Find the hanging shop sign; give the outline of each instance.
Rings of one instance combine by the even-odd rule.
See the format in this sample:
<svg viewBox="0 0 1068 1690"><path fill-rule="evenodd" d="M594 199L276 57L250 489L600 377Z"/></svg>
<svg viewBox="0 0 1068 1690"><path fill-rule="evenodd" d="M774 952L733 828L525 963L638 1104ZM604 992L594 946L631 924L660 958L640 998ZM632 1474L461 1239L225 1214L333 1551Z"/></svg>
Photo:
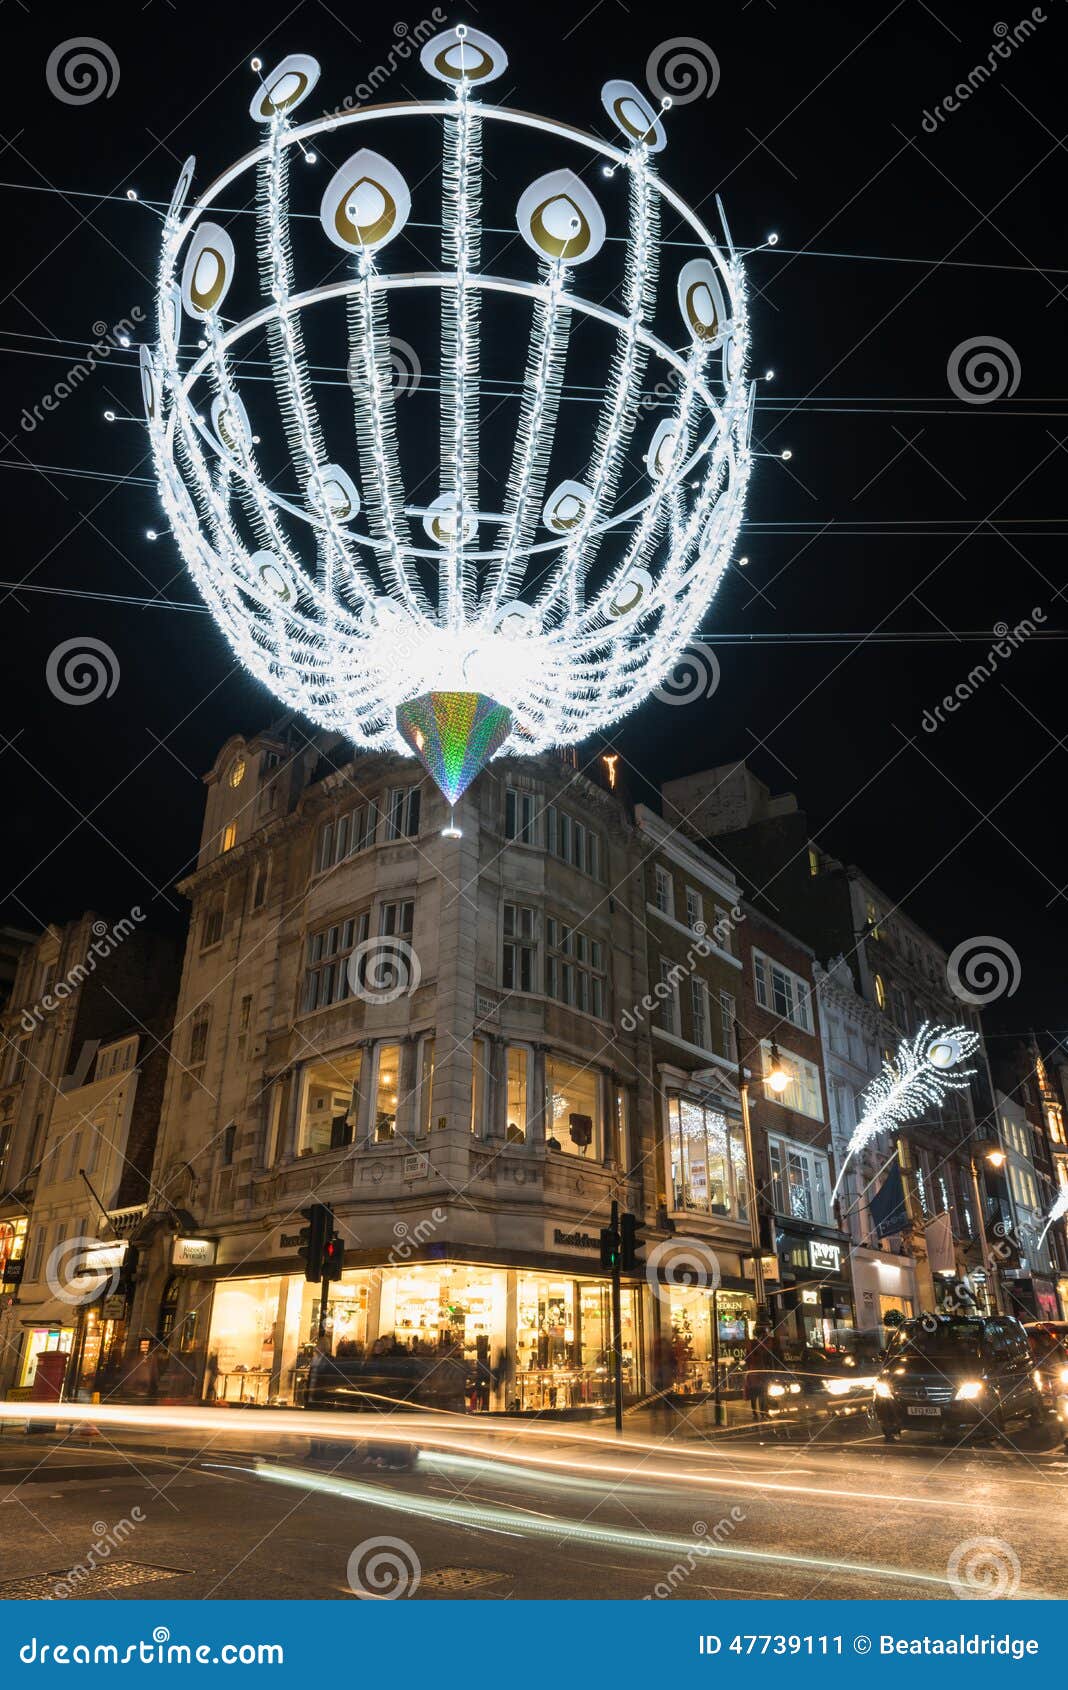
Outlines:
<svg viewBox="0 0 1068 1690"><path fill-rule="evenodd" d="M178 1237L173 1240L171 1260L173 1266L191 1267L213 1265L216 1259L217 1241L212 1239Z"/></svg>
<svg viewBox="0 0 1068 1690"><path fill-rule="evenodd" d="M808 1242L809 1264L813 1269L839 1274L841 1265L841 1248L837 1245L823 1240L811 1239Z"/></svg>
<svg viewBox="0 0 1068 1690"><path fill-rule="evenodd" d="M81 1252L73 1274L75 1278L108 1276L122 1267L128 1247L126 1240L119 1240L90 1245Z"/></svg>

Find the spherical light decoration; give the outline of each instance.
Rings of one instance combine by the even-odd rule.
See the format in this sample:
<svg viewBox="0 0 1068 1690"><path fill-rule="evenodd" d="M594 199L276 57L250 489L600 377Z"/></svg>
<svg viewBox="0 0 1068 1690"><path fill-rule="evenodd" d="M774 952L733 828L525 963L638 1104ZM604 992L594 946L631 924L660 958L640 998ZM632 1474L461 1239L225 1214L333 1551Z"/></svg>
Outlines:
<svg viewBox="0 0 1068 1690"><path fill-rule="evenodd" d="M492 38L461 26L422 45L429 97L302 118L321 69L308 55L292 55L258 79L254 148L195 198L193 158L185 161L165 219L157 296L158 344L141 350L141 383L161 499L186 565L234 652L286 704L365 749L414 750L453 798L494 755L533 753L608 728L664 680L703 619L735 546L751 465L752 389L744 274L722 217L720 239L658 174L667 114L630 83L610 82L601 94L611 139L482 100L508 60ZM409 318L420 333L433 322L433 356L422 361L403 337ZM290 163L300 153L321 163L290 183ZM482 156L489 137L500 150L484 179ZM670 218L672 247L661 250L661 216ZM552 168L530 168L537 141Z"/></svg>

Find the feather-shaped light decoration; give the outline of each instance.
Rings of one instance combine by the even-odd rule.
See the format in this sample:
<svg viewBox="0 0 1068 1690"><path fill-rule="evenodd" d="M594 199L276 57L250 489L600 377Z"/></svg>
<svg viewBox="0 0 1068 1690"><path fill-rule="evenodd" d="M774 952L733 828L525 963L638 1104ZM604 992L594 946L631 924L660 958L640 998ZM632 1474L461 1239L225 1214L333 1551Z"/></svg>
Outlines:
<svg viewBox="0 0 1068 1690"><path fill-rule="evenodd" d="M612 139L486 102L509 61L492 37L458 25L423 43L419 60L434 84L432 97L304 117L321 69L308 55L292 54L262 78L250 108L260 143L197 198L187 158L164 220L158 291L159 345L142 349L141 378L160 494L179 548L214 617L241 661L287 704L365 749L410 750L416 730L442 746L427 762L452 793L493 755L535 753L609 727L661 683L703 620L735 545L751 466L752 399L744 277L721 214L721 242L658 174L668 141L666 114L630 83L610 82L602 93ZM428 428L429 382L418 398L418 443L437 440L436 462L412 467L395 398L396 323L411 307L440 326L440 405L436 429ZM317 313L337 303L346 317L352 414L324 393ZM565 386L571 341L578 330L604 364L592 405L569 405ZM241 378L266 339L276 404L266 416L262 388ZM690 245L661 288L660 225L665 201L674 241ZM390 154L396 132L418 130L436 154L426 169L406 144L403 172ZM318 136L339 164L323 187L290 164L299 154L312 166ZM260 299L250 299L249 223L233 211L253 209ZM483 251L483 200L488 228L511 225L520 237ZM436 262L422 232L441 209L442 241ZM314 192L319 222L291 200ZM551 169L529 164L542 137ZM487 151L504 130L522 145Z"/></svg>
<svg viewBox="0 0 1068 1690"><path fill-rule="evenodd" d="M1040 1246L1053 1225L1068 1213L1068 1191L1060 1191L1055 1199L1038 1240Z"/></svg>
<svg viewBox="0 0 1068 1690"><path fill-rule="evenodd" d="M928 1108L939 1105L950 1091L965 1090L976 1070L959 1066L978 1049L979 1035L964 1027L950 1028L923 1023L917 1034L902 1041L894 1058L884 1063L882 1071L865 1091L861 1100L862 1113L852 1134L832 1194L832 1202L850 1160L880 1133L897 1130L908 1121L921 1116Z"/></svg>

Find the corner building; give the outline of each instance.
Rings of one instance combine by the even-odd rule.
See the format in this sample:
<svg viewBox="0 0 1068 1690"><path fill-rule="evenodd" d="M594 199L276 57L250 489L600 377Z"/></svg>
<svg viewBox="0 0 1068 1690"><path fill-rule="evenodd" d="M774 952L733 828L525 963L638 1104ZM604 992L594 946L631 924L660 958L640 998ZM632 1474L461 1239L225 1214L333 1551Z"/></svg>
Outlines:
<svg viewBox="0 0 1068 1690"><path fill-rule="evenodd" d="M142 1252L138 1317L180 1362L164 1378L194 1379L193 1392L231 1403L300 1402L319 1327L319 1288L306 1283L297 1250L302 1208L315 1199L331 1205L345 1248L345 1273L331 1288L327 1328L335 1354L462 1355L468 1377L484 1381L471 1406L517 1411L584 1409L610 1400L610 1288L600 1267L599 1236L613 1201L650 1219L654 1105L641 1031L620 1032L621 1010L646 993L643 917L632 877L640 842L602 758L585 773L555 757L501 762L486 772L457 808L462 838L442 838L447 807L414 763L391 755L334 763L324 737L311 742L287 731L228 742L210 773L199 867L180 887L191 903L191 922L157 1158L153 1239ZM658 1310L640 1282L623 1287L624 1387L632 1399L645 1390Z"/></svg>

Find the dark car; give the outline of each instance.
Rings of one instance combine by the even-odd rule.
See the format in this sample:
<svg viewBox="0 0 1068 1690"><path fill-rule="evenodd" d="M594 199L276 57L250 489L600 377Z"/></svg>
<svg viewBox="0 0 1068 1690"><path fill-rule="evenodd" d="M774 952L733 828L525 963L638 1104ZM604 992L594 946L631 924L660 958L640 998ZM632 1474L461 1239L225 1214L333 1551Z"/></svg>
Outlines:
<svg viewBox="0 0 1068 1690"><path fill-rule="evenodd" d="M896 1332L875 1383L874 1407L883 1436L890 1442L904 1430L1003 1433L1014 1422L1044 1423L1048 1417L1047 1401L1024 1328L1013 1317L925 1317L908 1322Z"/></svg>

